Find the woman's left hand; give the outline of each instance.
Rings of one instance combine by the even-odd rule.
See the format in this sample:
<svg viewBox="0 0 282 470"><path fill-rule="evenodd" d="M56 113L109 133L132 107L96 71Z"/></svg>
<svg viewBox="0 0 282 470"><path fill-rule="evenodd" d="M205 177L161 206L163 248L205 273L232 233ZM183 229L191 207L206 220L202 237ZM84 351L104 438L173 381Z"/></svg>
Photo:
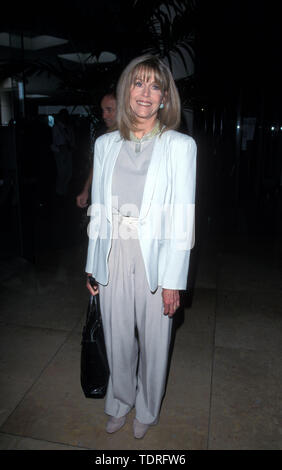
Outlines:
<svg viewBox="0 0 282 470"><path fill-rule="evenodd" d="M163 301L164 305L164 314L170 316L168 317L172 317L178 308L180 304L180 300L179 291L177 290L167 289L163 289L162 292Z"/></svg>

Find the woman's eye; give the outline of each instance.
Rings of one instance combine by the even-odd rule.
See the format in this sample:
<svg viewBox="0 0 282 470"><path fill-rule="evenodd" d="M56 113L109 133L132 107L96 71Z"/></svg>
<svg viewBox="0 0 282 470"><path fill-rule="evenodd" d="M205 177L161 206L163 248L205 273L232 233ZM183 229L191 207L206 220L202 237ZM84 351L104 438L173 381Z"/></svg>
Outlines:
<svg viewBox="0 0 282 470"><path fill-rule="evenodd" d="M155 90L160 90L160 87L158 85L154 85L151 87Z"/></svg>
<svg viewBox="0 0 282 470"><path fill-rule="evenodd" d="M136 81L135 84L135 86L140 87L142 86L142 82L140 81Z"/></svg>

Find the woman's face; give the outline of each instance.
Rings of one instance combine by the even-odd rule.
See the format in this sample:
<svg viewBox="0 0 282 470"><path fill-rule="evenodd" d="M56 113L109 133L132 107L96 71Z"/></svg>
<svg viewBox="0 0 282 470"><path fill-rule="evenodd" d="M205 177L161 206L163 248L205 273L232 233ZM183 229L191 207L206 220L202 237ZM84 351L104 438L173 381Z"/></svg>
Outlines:
<svg viewBox="0 0 282 470"><path fill-rule="evenodd" d="M155 81L154 73L152 73L147 80L137 75L137 76L134 82L131 87L130 94L130 106L135 116L139 122L154 121L157 119L157 115L160 105L163 100L163 95L161 90L159 86Z"/></svg>

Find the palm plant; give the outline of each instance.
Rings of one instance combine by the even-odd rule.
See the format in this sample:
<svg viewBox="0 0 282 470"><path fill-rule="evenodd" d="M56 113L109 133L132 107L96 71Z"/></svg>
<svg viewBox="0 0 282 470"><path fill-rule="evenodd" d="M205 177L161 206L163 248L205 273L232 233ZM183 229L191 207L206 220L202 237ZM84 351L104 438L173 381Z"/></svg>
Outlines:
<svg viewBox="0 0 282 470"><path fill-rule="evenodd" d="M134 5L136 12L136 16L139 16L139 10L143 11L146 3L147 7L146 17L147 17L146 25L147 33L143 42L143 51L158 55L162 58L166 58L172 67L171 56L172 52L178 54L186 68L187 64L183 51L188 52L194 59L194 51L193 47L195 23L196 0L189 0L179 1L175 0L144 2L144 0L135 0Z"/></svg>
<svg viewBox="0 0 282 470"><path fill-rule="evenodd" d="M105 27L110 30L110 37L101 38L95 31L83 31L82 36L75 30L67 37L75 52L81 48L90 52L89 61L81 61L75 66L71 65L56 55L49 58L44 56L33 59L17 59L8 65L13 67L14 72L24 70L26 81L32 76L47 73L50 77L54 77L59 81L58 94L64 93L66 97L71 96L73 100L82 104L90 104L91 116L95 118L97 108L95 103L99 102L101 95L111 84L116 82L122 69L129 60L135 56L145 53L155 54L166 60L172 69L172 57L177 56L185 67L187 75L177 82L184 106L191 107L192 99L186 100L187 91L191 97L194 87L193 76L187 67L187 54L194 59L194 50L193 45L195 29L195 17L197 10L197 0L138 0L124 0L119 2L108 0L105 5L108 11ZM80 13L87 29L91 21L91 15L95 15L95 4L84 5L82 11L77 2L73 2L74 12L76 16ZM108 47L118 58L112 63L99 63L99 55Z"/></svg>

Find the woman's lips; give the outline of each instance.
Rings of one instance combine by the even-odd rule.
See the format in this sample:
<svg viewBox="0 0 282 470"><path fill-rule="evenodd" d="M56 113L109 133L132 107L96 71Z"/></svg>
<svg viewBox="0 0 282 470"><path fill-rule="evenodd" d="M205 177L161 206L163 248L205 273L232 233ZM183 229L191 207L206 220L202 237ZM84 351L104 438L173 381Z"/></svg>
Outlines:
<svg viewBox="0 0 282 470"><path fill-rule="evenodd" d="M139 105L149 107L147 106L151 106L151 103L149 102L138 100L137 103Z"/></svg>

